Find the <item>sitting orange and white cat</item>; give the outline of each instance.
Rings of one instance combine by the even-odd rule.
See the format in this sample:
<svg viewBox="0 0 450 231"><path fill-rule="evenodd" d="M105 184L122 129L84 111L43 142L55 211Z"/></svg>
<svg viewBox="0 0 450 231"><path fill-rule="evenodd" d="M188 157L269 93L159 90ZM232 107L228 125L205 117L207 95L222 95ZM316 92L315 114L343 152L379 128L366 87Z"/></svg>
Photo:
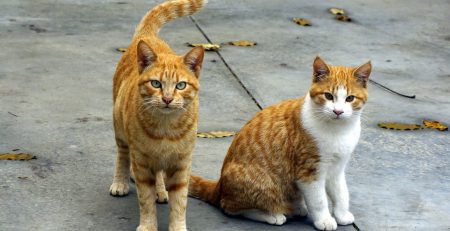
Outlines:
<svg viewBox="0 0 450 231"><path fill-rule="evenodd" d="M336 230L338 225L347 225L354 222L354 216L349 210L349 195L344 173L346 165L359 140L361 128L360 118L364 105L368 98L367 84L371 69L370 61L357 68L330 66L317 56L313 65L313 82L307 95L299 99L287 100L262 110L242 128L234 139L225 158L219 181L208 180L197 176L191 176L188 195L208 202L223 209L225 213L232 215L241 215L250 219L280 226L286 222L286 217L309 214L318 230ZM331 200L333 210L329 211L327 194Z"/></svg>

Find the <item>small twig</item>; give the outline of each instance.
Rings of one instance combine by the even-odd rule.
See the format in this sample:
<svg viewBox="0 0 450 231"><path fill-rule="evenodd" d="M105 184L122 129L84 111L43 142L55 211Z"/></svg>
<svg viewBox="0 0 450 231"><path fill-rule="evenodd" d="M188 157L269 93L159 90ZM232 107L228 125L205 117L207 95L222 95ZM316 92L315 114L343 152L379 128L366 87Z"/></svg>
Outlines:
<svg viewBox="0 0 450 231"><path fill-rule="evenodd" d="M20 117L19 116L11 112L9 112L7 113L16 117Z"/></svg>
<svg viewBox="0 0 450 231"><path fill-rule="evenodd" d="M390 92L398 95L404 97L414 99L417 97L414 95L410 95L412 96L408 95L402 94L387 87L373 80L369 79L370 82Z"/></svg>
<svg viewBox="0 0 450 231"><path fill-rule="evenodd" d="M354 223L352 223L352 226L358 231L360 231L360 228Z"/></svg>

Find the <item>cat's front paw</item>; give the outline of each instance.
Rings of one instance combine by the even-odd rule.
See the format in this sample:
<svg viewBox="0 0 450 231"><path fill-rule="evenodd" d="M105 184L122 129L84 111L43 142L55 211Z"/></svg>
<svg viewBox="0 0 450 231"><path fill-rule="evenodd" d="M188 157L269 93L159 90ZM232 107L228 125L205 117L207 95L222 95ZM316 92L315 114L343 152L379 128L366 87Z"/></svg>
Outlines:
<svg viewBox="0 0 450 231"><path fill-rule="evenodd" d="M336 221L333 217L329 216L321 219L318 219L320 220L314 222L314 226L319 230L327 230L325 231L335 230L337 229L337 225Z"/></svg>
<svg viewBox="0 0 450 231"><path fill-rule="evenodd" d="M161 190L163 191L160 191L156 193L157 197L156 203L157 202L158 203L167 203L169 199L168 196L168 192L165 190Z"/></svg>
<svg viewBox="0 0 450 231"><path fill-rule="evenodd" d="M157 231L157 227L154 225L139 225L136 230L137 231Z"/></svg>
<svg viewBox="0 0 450 231"><path fill-rule="evenodd" d="M182 227L174 228L169 227L169 231L187 231L187 228L186 227Z"/></svg>
<svg viewBox="0 0 450 231"><path fill-rule="evenodd" d="M343 212L336 212L334 213L336 220L339 225L348 225L354 223L354 216L351 212L347 211Z"/></svg>
<svg viewBox="0 0 450 231"><path fill-rule="evenodd" d="M115 196L119 196L119 197L128 195L129 190L129 186L128 183L124 182L113 182L111 186L110 187L110 195Z"/></svg>
<svg viewBox="0 0 450 231"><path fill-rule="evenodd" d="M176 222L169 224L169 226L168 230L171 231L187 231L186 224L185 222L175 223Z"/></svg>

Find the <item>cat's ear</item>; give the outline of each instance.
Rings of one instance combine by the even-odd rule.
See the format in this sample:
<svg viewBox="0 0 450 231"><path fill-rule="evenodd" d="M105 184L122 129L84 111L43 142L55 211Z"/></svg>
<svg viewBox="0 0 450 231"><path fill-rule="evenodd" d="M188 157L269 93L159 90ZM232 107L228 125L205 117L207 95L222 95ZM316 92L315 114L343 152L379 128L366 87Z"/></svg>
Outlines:
<svg viewBox="0 0 450 231"><path fill-rule="evenodd" d="M190 70L194 73L197 78L199 78L203 60L204 56L204 48L202 47L195 47L184 56L184 62Z"/></svg>
<svg viewBox="0 0 450 231"><path fill-rule="evenodd" d="M313 66L313 82L319 82L325 78L330 72L330 70L327 64L318 56L317 56L314 61Z"/></svg>
<svg viewBox="0 0 450 231"><path fill-rule="evenodd" d="M353 74L356 77L363 87L367 87L367 82L368 82L372 67L371 63L370 61L356 68Z"/></svg>
<svg viewBox="0 0 450 231"><path fill-rule="evenodd" d="M137 52L138 70L140 75L143 71L144 71L146 67L150 66L153 62L155 62L157 57L155 53L145 42L141 40L138 44L137 47Z"/></svg>

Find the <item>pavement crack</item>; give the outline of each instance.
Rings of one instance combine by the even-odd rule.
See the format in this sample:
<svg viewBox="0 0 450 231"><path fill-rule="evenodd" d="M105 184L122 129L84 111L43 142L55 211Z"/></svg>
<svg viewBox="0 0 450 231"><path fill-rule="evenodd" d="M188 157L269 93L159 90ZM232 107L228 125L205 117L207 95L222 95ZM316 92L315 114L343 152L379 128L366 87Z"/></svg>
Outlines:
<svg viewBox="0 0 450 231"><path fill-rule="evenodd" d="M352 225L355 229L357 231L361 231L360 228L355 224L357 223L352 223Z"/></svg>
<svg viewBox="0 0 450 231"><path fill-rule="evenodd" d="M237 75L232 69L218 50L216 51L215 51L221 60L229 71L239 84L245 91L260 110L262 110L262 106L260 104L253 95L247 88L240 79ZM194 24L207 41L208 43L213 44L213 43L211 40L203 30L193 16L189 16L190 19Z"/></svg>

